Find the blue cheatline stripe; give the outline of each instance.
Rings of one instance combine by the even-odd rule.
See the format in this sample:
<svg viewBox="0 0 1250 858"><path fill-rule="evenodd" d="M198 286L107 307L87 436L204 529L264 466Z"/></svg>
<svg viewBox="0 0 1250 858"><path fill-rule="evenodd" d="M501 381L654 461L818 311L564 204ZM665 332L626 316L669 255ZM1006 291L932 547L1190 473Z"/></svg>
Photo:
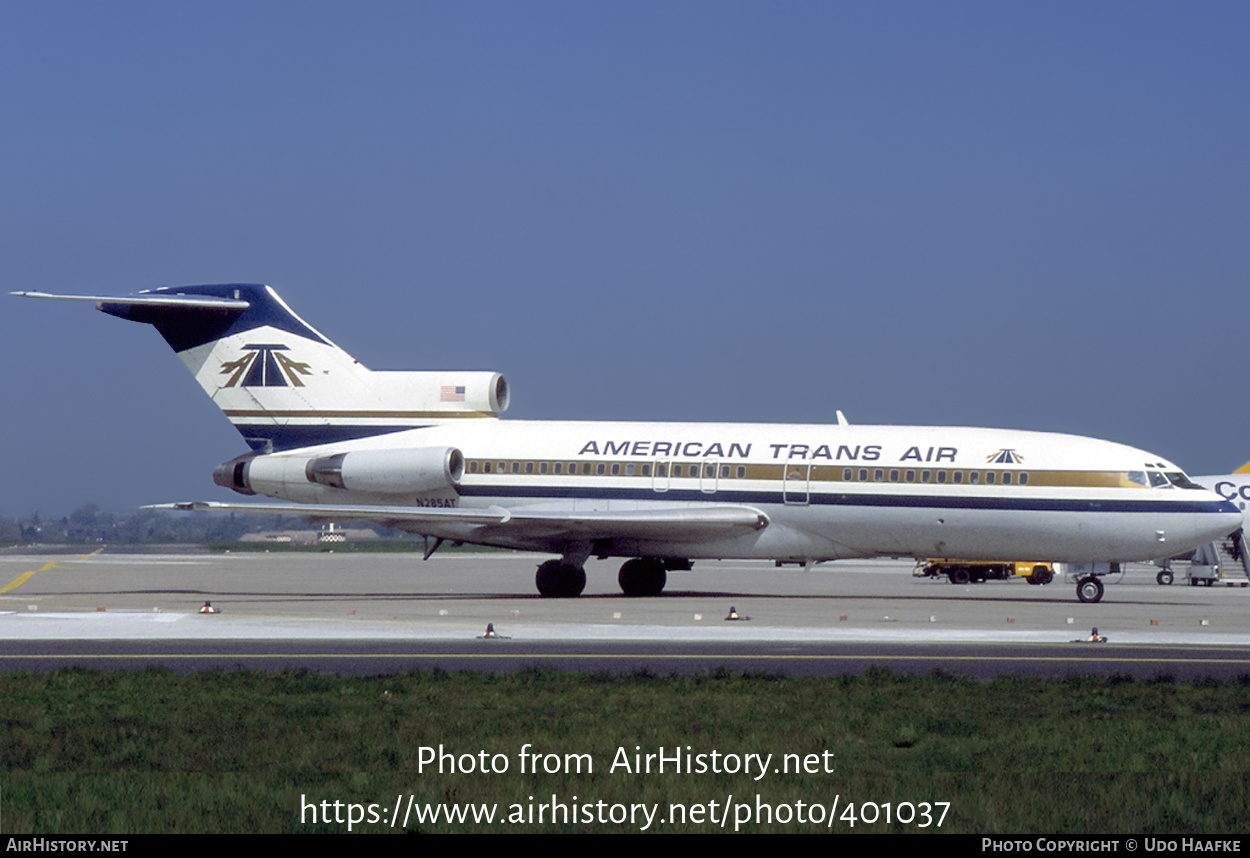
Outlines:
<svg viewBox="0 0 1250 858"><path fill-rule="evenodd" d="M1075 512L1154 513L1222 513L1239 512L1232 504L1226 502L1047 499L1043 498L947 497L942 498L911 495L887 495L821 494L811 493L807 506L822 506ZM585 486L556 487L511 485L491 486L461 484L458 492L465 497L479 496L506 499L604 499L695 502L710 503L782 504L786 501L780 491L723 490L707 494L699 490L675 489L660 493L649 489L606 488Z"/></svg>

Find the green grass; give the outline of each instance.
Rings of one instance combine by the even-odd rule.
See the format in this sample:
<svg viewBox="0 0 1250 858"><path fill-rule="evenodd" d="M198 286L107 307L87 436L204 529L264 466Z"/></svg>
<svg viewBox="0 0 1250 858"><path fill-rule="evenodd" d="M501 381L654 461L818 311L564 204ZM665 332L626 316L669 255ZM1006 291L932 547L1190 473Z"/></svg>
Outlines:
<svg viewBox="0 0 1250 858"><path fill-rule="evenodd" d="M1190 683L1109 678L967 680L948 676L907 677L875 669L860 677L821 679L718 673L688 677L587 675L533 670L503 675L437 672L370 678L298 673L63 672L0 675L0 782L4 833L293 832L344 831L343 824L300 824L300 798L393 806L399 794L423 802L472 802L527 807L556 795L564 803L698 803L734 801L777 803L951 802L942 831L985 833L1245 833L1250 827L1250 680ZM644 753L689 746L693 753L771 754L833 752L833 773L701 774L609 772L619 747L632 756L636 745ZM421 772L421 749L441 745L455 754L504 754L510 767L506 774ZM594 772L520 774L518 753L527 742L533 751L590 754ZM474 825L409 825L418 830L634 831L630 824ZM824 828L775 820L742 830L810 831ZM860 823L854 831L910 831L917 826ZM660 830L709 831L714 825L689 823ZM833 831L853 830L839 819Z"/></svg>

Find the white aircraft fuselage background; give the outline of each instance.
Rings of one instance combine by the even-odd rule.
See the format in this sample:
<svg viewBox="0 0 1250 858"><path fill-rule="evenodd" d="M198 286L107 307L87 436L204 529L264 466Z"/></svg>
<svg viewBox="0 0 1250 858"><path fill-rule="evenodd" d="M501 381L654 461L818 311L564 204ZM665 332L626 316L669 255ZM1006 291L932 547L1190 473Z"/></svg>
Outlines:
<svg viewBox="0 0 1250 858"><path fill-rule="evenodd" d="M824 560L852 557L949 557L970 560L1030 558L1072 562L1145 560L1225 536L1241 523L1234 509L1207 491L1132 483L1126 475L1180 471L1175 466L1141 450L1109 442L1061 434L969 428L886 426L536 422L488 419L462 422L268 455L251 461L251 490L299 504L412 506L561 513L655 511L730 505L757 509L767 517L767 526L719 539L616 535L605 555ZM337 454L402 449L457 449L466 465L459 483L411 496L311 483L307 463ZM572 538L565 533L512 532L449 521L414 524L412 529L462 540L560 553Z"/></svg>

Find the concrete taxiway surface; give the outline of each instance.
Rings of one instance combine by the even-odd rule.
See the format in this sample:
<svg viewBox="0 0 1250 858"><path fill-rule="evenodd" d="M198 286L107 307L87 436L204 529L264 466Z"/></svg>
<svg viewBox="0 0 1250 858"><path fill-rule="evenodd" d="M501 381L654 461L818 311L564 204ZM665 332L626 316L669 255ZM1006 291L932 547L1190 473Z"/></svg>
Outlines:
<svg viewBox="0 0 1250 858"><path fill-rule="evenodd" d="M304 553L123 553L110 549L98 552L0 553L0 669L45 669L76 663L115 667L159 663L192 670L207 666L284 667L374 672L438 666L504 670L535 663L590 670L709 669L714 666L809 673L859 671L874 663L924 673L940 667L982 675L1004 671L1067 673L1094 670L1144 674L1250 674L1250 588L1158 586L1152 566L1132 566L1099 604L1080 604L1068 582L1034 588L1022 580L957 586L942 580L913 578L910 562L875 561L834 563L809 571L744 561L699 562L691 572L671 572L665 595L648 600L621 597L615 581L619 561L589 562L587 591L577 600L545 600L533 591L538 555L446 553L424 562L412 554ZM1111 644L1073 644L1096 626ZM214 616L197 613L206 600L222 611ZM489 622L502 639L479 640ZM742 619L725 621L731 606Z"/></svg>

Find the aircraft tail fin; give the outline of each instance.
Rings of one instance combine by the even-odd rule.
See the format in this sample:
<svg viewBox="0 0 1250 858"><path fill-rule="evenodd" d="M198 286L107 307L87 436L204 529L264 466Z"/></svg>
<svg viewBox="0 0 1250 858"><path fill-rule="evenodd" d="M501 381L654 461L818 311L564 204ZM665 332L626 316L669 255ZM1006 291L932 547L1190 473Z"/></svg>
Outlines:
<svg viewBox="0 0 1250 858"><path fill-rule="evenodd" d="M1250 473L1250 462L1247 462L1242 466L1234 471L1233 473L1241 474Z"/></svg>
<svg viewBox="0 0 1250 858"><path fill-rule="evenodd" d="M424 427L453 420L499 416L508 406L509 388L503 376L489 372L398 372L369 370L293 312L271 287L255 284L227 284L161 288L123 297L53 295L39 292L15 292L19 296L93 302L100 311L128 320L152 324L171 346L202 387L256 452L264 453Z"/></svg>

